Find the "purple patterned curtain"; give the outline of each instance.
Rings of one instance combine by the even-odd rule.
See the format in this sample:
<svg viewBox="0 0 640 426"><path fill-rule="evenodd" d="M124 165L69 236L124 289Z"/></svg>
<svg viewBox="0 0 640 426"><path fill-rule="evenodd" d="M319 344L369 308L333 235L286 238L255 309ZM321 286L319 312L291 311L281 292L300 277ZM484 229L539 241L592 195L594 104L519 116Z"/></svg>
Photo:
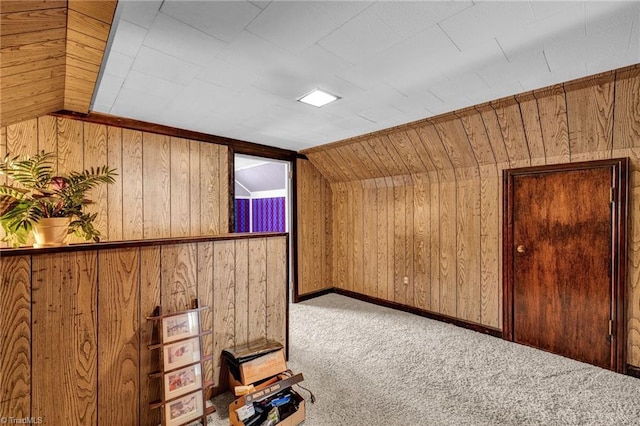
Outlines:
<svg viewBox="0 0 640 426"><path fill-rule="evenodd" d="M286 205L284 196L275 198L253 199L252 201L253 213L253 232L285 232L286 211L285 210Z"/></svg>
<svg viewBox="0 0 640 426"><path fill-rule="evenodd" d="M249 212L250 214L249 206L250 208L249 199L235 199L235 232L250 232L250 219Z"/></svg>

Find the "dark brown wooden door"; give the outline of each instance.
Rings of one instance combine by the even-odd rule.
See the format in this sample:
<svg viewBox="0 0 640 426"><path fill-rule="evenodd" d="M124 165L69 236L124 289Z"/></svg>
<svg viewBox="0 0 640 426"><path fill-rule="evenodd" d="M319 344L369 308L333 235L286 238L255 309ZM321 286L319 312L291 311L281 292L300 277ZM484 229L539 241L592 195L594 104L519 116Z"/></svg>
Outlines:
<svg viewBox="0 0 640 426"><path fill-rule="evenodd" d="M517 342L606 368L613 368L609 321L612 317L612 213L611 190L614 179L611 168L599 168L513 176L513 340Z"/></svg>

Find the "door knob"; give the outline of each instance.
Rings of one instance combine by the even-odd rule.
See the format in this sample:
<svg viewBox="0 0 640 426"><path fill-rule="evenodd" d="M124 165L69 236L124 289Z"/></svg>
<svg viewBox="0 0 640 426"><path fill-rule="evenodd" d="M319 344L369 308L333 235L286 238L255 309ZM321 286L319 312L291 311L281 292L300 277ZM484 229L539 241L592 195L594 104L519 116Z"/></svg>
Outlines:
<svg viewBox="0 0 640 426"><path fill-rule="evenodd" d="M516 251L519 253L524 253L526 250L524 245L519 245L516 247Z"/></svg>

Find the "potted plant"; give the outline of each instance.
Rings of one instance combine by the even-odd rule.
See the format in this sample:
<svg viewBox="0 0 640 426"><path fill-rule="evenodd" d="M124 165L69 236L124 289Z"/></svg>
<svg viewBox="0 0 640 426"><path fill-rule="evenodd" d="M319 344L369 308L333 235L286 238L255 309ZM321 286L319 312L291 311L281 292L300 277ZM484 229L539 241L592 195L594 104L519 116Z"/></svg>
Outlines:
<svg viewBox="0 0 640 426"><path fill-rule="evenodd" d="M11 243L14 247L26 243L29 233L33 230L36 241L35 247L63 245L67 234L73 233L87 240L99 241L100 234L93 224L98 214L85 212L83 207L93 202L85 197L86 192L102 184L114 183L115 170L104 166L83 171L57 175L54 170L57 154L42 152L33 156L13 157L7 155L0 164L0 174L8 177L7 183L0 185L0 222L5 232L3 240ZM46 240L55 237L55 241Z"/></svg>

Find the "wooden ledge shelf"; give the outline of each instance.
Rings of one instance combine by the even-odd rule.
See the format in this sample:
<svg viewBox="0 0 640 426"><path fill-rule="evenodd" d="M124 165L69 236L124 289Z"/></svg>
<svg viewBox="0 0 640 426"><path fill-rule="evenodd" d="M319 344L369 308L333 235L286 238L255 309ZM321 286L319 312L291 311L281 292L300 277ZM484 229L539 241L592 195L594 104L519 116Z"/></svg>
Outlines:
<svg viewBox="0 0 640 426"><path fill-rule="evenodd" d="M271 237L289 235L286 233L232 233L209 236L189 237L138 240L99 242L100 243L89 243L71 244L66 246L41 248L28 247L10 248L4 248L0 249L0 257L26 255L34 255L58 253L95 250L116 249L168 245L198 243L220 241Z"/></svg>

